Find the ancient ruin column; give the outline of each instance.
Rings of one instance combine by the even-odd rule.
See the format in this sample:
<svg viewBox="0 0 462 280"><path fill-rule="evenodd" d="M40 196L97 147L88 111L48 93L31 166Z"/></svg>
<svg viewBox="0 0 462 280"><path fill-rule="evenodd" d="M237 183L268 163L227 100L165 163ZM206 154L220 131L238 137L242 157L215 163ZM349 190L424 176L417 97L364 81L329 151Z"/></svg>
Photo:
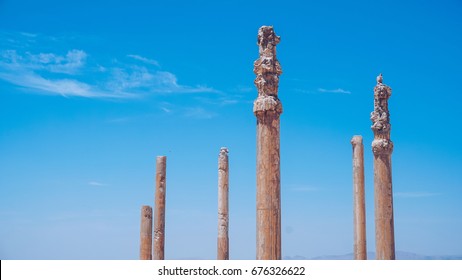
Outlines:
<svg viewBox="0 0 462 280"><path fill-rule="evenodd" d="M354 238L354 259L359 260L363 260L367 259L366 234L366 224L365 201L364 172L364 152L362 136L356 135L350 140L353 148L353 192Z"/></svg>
<svg viewBox="0 0 462 280"><path fill-rule="evenodd" d="M220 151L218 163L218 229L217 252L217 260L229 260L229 239L228 235L229 221L228 209L229 210L228 204L229 184L229 177L228 152L227 148L223 147Z"/></svg>
<svg viewBox="0 0 462 280"><path fill-rule="evenodd" d="M164 253L165 231L165 208L166 186L166 156L158 156L156 160L156 179L155 202L154 225L154 253L153 260L164 260Z"/></svg>
<svg viewBox="0 0 462 280"><path fill-rule="evenodd" d="M391 95L391 88L382 83L383 79L381 73L377 78L377 84L374 89L374 110L371 114L372 125L372 129L374 133L374 139L372 143L372 148L374 156L374 188L375 210L376 242L376 258L382 260L388 260L395 259L394 227L393 210L393 200L392 185L391 154L393 150L393 144L390 138L390 131L391 129L388 106L388 100Z"/></svg>
<svg viewBox="0 0 462 280"><path fill-rule="evenodd" d="M282 105L278 97L278 90L279 76L282 72L280 65L276 57L276 45L280 42L280 37L275 34L272 26L263 26L259 29L257 42L260 57L254 63L254 72L257 76L254 82L258 90L258 97L254 102L253 110L257 120L257 172L256 176L257 182L257 239L256 258L270 260L277 259L281 259L281 212L280 189L280 122L279 117L282 112Z"/></svg>
<svg viewBox="0 0 462 280"><path fill-rule="evenodd" d="M141 218L140 241L140 260L152 260L152 208L149 206L142 206L141 211Z"/></svg>

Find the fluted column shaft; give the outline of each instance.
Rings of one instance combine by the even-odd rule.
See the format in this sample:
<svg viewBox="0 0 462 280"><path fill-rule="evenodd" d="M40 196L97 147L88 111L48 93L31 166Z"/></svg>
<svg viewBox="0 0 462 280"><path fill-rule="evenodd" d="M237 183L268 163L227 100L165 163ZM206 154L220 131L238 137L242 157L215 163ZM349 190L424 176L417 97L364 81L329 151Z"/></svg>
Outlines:
<svg viewBox="0 0 462 280"><path fill-rule="evenodd" d="M152 208L149 206L142 206L141 211L141 218L140 241L140 260L152 260Z"/></svg>
<svg viewBox="0 0 462 280"><path fill-rule="evenodd" d="M353 148L353 203L354 225L354 259L359 260L363 260L367 259L366 232L366 224L365 201L364 171L364 150L362 136L355 136L350 140Z"/></svg>
<svg viewBox="0 0 462 280"><path fill-rule="evenodd" d="M229 171L228 156L228 152L227 148L221 148L219 156L218 165L218 227L217 250L217 260L229 260L229 238L228 234L229 226L229 203L228 199L229 189Z"/></svg>
<svg viewBox="0 0 462 280"><path fill-rule="evenodd" d="M376 258L382 260L395 260L394 222L393 205L392 176L391 156L393 149L393 143L390 139L390 133L391 129L388 106L388 100L391 95L391 88L382 83L383 79L381 73L377 78L377 84L374 89L374 110L371 114L371 119L373 123L372 128L374 135L372 146L374 157L374 189L375 211L376 241Z"/></svg>
<svg viewBox="0 0 462 280"><path fill-rule="evenodd" d="M165 232L165 211L166 189L166 156L158 156L156 160L156 179L155 202L154 225L154 253L153 260L164 260L164 254Z"/></svg>
<svg viewBox="0 0 462 280"><path fill-rule="evenodd" d="M254 72L257 76L255 80L255 84L258 90L258 97L255 101L253 110L257 120L257 217L257 235L256 258L270 260L281 259L281 202L280 198L281 194L280 187L280 124L279 117L282 112L282 105L278 97L278 90L279 76L282 72L278 61L276 57L276 46L281 39L274 32L273 27L268 26L264 26L259 29L257 42L260 56L254 63Z"/></svg>

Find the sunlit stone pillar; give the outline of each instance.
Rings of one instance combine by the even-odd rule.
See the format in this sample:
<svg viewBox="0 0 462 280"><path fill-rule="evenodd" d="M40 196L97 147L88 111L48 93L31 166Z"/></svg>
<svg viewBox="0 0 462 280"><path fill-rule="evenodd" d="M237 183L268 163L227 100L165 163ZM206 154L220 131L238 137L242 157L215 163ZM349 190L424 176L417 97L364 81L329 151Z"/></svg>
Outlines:
<svg viewBox="0 0 462 280"><path fill-rule="evenodd" d="M374 89L374 110L371 114L372 125L372 129L374 133L374 139L372 143L372 148L374 156L374 182L376 241L376 258L382 260L390 260L395 259L394 224L393 211L392 177L391 156L393 149L393 144L390 138L390 133L391 127L388 106L388 100L391 95L391 88L382 83L383 78L381 73L377 78L377 84Z"/></svg>
<svg viewBox="0 0 462 280"><path fill-rule="evenodd" d="M152 208L149 206L142 206L141 211L141 218L140 241L140 260L152 260Z"/></svg>
<svg viewBox="0 0 462 280"><path fill-rule="evenodd" d="M218 260L229 260L229 238L228 234L229 224L229 212L228 214L229 206L228 196L229 192L229 178L228 149L224 147L220 150L218 165L218 225L217 256Z"/></svg>
<svg viewBox="0 0 462 280"><path fill-rule="evenodd" d="M350 140L353 148L353 203L354 225L354 259L359 260L363 260L367 259L366 232L366 224L365 201L364 172L364 149L362 136L356 135Z"/></svg>
<svg viewBox="0 0 462 280"><path fill-rule="evenodd" d="M154 253L153 260L163 260L164 258L165 227L165 208L166 186L166 156L158 156L156 160L156 179L155 202L154 225Z"/></svg>
<svg viewBox="0 0 462 280"><path fill-rule="evenodd" d="M257 215L257 235L256 258L269 260L276 259L281 259L281 212L280 189L280 122L279 117L282 112L282 105L278 97L278 90L279 76L282 72L280 65L276 57L276 45L280 42L280 37L275 34L272 26L262 26L258 32L259 59L254 62L254 72L257 76L254 82L258 90L258 97L254 102L253 110L257 120Z"/></svg>

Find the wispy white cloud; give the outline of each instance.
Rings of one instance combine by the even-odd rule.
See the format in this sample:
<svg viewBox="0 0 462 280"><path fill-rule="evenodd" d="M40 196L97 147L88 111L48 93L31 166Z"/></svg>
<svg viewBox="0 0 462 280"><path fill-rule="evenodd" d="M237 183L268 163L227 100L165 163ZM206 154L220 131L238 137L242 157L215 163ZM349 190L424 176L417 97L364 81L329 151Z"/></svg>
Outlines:
<svg viewBox="0 0 462 280"><path fill-rule="evenodd" d="M133 66L119 67L115 67L111 69L111 78L107 84L108 88L117 92L140 90L146 93L160 93L164 94L173 93L215 93L219 91L206 86L187 86L179 84L176 77L173 73L165 71L155 71L143 66L131 65Z"/></svg>
<svg viewBox="0 0 462 280"><path fill-rule="evenodd" d="M441 193L427 192L396 192L395 194L394 192L394 197L411 198L415 198L430 197L437 196L441 195Z"/></svg>
<svg viewBox="0 0 462 280"><path fill-rule="evenodd" d="M172 110L162 106L162 107L159 108L166 113L171 113L172 111Z"/></svg>
<svg viewBox="0 0 462 280"><path fill-rule="evenodd" d="M15 73L0 72L0 78L18 86L36 91L40 93L51 94L58 94L66 97L75 96L91 98L125 98L134 97L133 95L126 93L121 93L115 94L108 91L101 91L100 89L94 88L90 85L73 79L47 79L33 72L27 71L19 71Z"/></svg>
<svg viewBox="0 0 462 280"><path fill-rule="evenodd" d="M131 63L125 63L116 58L104 63L92 59L92 64L89 65L87 60L89 56L84 50L72 49L64 53L48 52L32 52L33 47L27 43L27 50L23 50L16 44L17 49L13 49L0 51L0 79L40 94L50 94L66 96L74 96L90 98L128 98L141 97L149 94L214 93L220 92L205 85L184 85L179 83L176 75L171 72L160 70L158 61L138 55L130 54L126 56L136 61ZM31 34L14 37L16 41L22 38L35 38L40 35ZM6 34L0 33L0 39ZM135 62L142 62L140 65Z"/></svg>
<svg viewBox="0 0 462 280"><path fill-rule="evenodd" d="M235 91L242 93L248 93L254 91L256 91L256 88L254 87L240 85L235 88Z"/></svg>
<svg viewBox="0 0 462 280"><path fill-rule="evenodd" d="M232 105L248 101L248 99L242 97L242 96L226 94L222 94L218 95L215 95L212 97L199 96L195 99L205 104L208 104L218 106L223 106Z"/></svg>
<svg viewBox="0 0 462 280"><path fill-rule="evenodd" d="M193 107L191 108L186 108L184 111L184 116L189 118L202 119L210 119L214 117L216 115L212 112L208 111L205 109L201 107Z"/></svg>
<svg viewBox="0 0 462 280"><path fill-rule="evenodd" d="M334 89L330 89L318 88L318 92L325 93L334 93L347 94L351 94L351 92L347 90L340 88Z"/></svg>
<svg viewBox="0 0 462 280"><path fill-rule="evenodd" d="M61 73L74 74L85 65L87 55L85 51L74 49L67 52L66 55L59 55L52 53L43 53L35 54L27 53L28 57L29 65L24 65L32 68L45 69L49 70L50 72Z"/></svg>
<svg viewBox="0 0 462 280"><path fill-rule="evenodd" d="M157 66L160 66L158 62L158 61L144 57L139 55L130 54L126 56L145 63Z"/></svg>
<svg viewBox="0 0 462 280"><path fill-rule="evenodd" d="M91 181L87 183L92 186L99 186L97 187L102 186L109 186L106 184L95 181Z"/></svg>
<svg viewBox="0 0 462 280"><path fill-rule="evenodd" d="M74 74L85 65L87 54L81 50L74 49L68 51L65 56L52 53L42 53L34 54L26 51L22 56L15 50L8 50L4 51L0 54L1 62L5 68L15 68L21 70L29 70L34 71L39 70L43 70L55 73L59 73Z"/></svg>

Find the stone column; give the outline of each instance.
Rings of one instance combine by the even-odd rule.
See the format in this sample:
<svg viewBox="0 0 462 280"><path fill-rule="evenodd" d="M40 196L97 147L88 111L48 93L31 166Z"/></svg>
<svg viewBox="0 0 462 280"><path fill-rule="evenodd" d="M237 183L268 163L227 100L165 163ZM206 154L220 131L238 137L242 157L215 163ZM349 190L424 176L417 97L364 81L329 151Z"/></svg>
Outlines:
<svg viewBox="0 0 462 280"><path fill-rule="evenodd" d="M158 156L156 160L156 179L155 202L154 227L154 253L153 260L164 260L164 253L165 231L165 208L166 186L166 156Z"/></svg>
<svg viewBox="0 0 462 280"><path fill-rule="evenodd" d="M366 232L366 224L365 201L364 172L364 149L362 136L357 135L352 138L351 142L353 149L353 192L354 236L354 260L367 260Z"/></svg>
<svg viewBox="0 0 462 280"><path fill-rule="evenodd" d="M393 149L393 144L390 138L390 131L391 129L388 106L388 100L391 95L391 88L382 83L383 78L381 73L377 78L377 84L374 89L374 110L371 114L372 125L372 129L374 133L374 139L372 143L372 148L374 156L374 185L376 240L376 258L382 260L388 260L395 259L394 227L393 210L392 175L391 156Z"/></svg>
<svg viewBox="0 0 462 280"><path fill-rule="evenodd" d="M229 177L228 152L227 148L223 147L220 151L218 162L218 229L217 252L217 260L229 260L229 238L228 234L229 224L229 216L228 212L229 208L228 198L229 190Z"/></svg>
<svg viewBox="0 0 462 280"><path fill-rule="evenodd" d="M263 26L259 29L257 42L260 57L254 63L254 72L257 76L254 82L258 90L258 97L254 102L253 110L257 120L257 172L256 176L257 182L257 239L256 258L268 260L281 259L281 212L280 189L280 122L279 117L282 112L282 105L278 97L278 90L279 76L282 72L280 65L276 57L276 45L280 42L280 37L275 34L272 26Z"/></svg>
<svg viewBox="0 0 462 280"><path fill-rule="evenodd" d="M141 209L141 218L140 241L140 260L152 260L152 207L143 205Z"/></svg>

